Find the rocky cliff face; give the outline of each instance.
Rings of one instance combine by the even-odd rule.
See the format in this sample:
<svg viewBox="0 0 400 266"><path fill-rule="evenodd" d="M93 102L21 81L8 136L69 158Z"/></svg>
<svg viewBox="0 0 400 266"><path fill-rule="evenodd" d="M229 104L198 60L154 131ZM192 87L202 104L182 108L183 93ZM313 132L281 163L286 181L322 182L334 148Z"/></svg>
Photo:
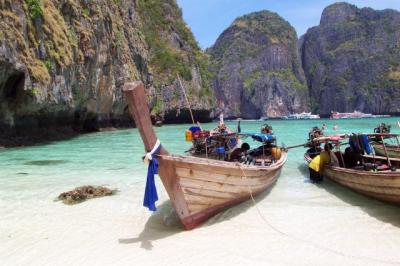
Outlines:
<svg viewBox="0 0 400 266"><path fill-rule="evenodd" d="M153 113L164 115L171 120L184 120L188 117L185 109L180 113L181 108L186 105L176 76L180 75L194 110L202 116L197 118L209 119L213 96L208 80L208 59L200 50L191 32L183 21L181 12L174 0L161 1L151 0L21 0L0 0L0 134L4 143L4 136L30 134L43 128L63 127L80 131L92 131L104 127L125 125L130 123L126 111L126 104L120 89L127 80L141 79L146 83Z"/></svg>
<svg viewBox="0 0 400 266"><path fill-rule="evenodd" d="M314 111L324 114L328 114L332 111L352 111L356 109L366 112L383 113L400 112L400 13L393 10L376 11L369 8L359 9L355 6L344 3L337 3L326 8L323 12L319 26L309 29L300 41L302 60L310 92L312 106Z"/></svg>
<svg viewBox="0 0 400 266"><path fill-rule="evenodd" d="M307 99L307 90L297 48L297 36L290 24L274 13L263 11L243 16L235 20L230 27L223 32L212 48L208 51L212 59L213 70L216 74L213 80L213 84L217 98L219 111L223 111L229 117L257 118L264 116L274 117L290 113L308 110Z"/></svg>

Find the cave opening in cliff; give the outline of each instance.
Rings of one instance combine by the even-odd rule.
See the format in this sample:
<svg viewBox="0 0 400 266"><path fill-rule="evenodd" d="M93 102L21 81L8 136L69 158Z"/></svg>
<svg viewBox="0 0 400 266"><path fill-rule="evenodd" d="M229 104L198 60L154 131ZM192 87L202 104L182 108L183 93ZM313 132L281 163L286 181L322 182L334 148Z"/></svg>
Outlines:
<svg viewBox="0 0 400 266"><path fill-rule="evenodd" d="M10 75L9 75L5 81L5 82L0 85L0 88L2 88L3 94L3 98L4 98L6 102L11 103L16 101L18 97L19 94L23 91L25 80L25 76L23 72L15 72Z"/></svg>
<svg viewBox="0 0 400 266"><path fill-rule="evenodd" d="M23 72L19 72L11 68L7 64L0 68L0 134L8 132L12 132L13 125L13 121L12 114L14 112L18 96L20 91L23 91L25 81L25 77Z"/></svg>

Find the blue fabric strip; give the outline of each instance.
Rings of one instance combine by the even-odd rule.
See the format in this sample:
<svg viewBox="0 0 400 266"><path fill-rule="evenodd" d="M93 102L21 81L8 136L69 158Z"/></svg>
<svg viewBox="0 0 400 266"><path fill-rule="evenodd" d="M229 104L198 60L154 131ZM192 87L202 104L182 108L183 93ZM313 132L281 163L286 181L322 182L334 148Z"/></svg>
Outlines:
<svg viewBox="0 0 400 266"><path fill-rule="evenodd" d="M256 134L250 134L250 135L253 139L258 141L261 142L270 142L275 140L275 136L272 134L266 134L258 133Z"/></svg>
<svg viewBox="0 0 400 266"><path fill-rule="evenodd" d="M369 138L368 135L363 135L362 137L363 139L365 151L367 154L371 154L372 152L372 148L369 142Z"/></svg>
<svg viewBox="0 0 400 266"><path fill-rule="evenodd" d="M157 188L156 190L154 175L158 174L158 160L157 160L155 155L159 154L159 153L161 149L161 145L159 145L159 146L152 155L152 160L150 160L148 168L146 185L143 206L147 207L150 211L156 211L157 209L155 203L158 199Z"/></svg>

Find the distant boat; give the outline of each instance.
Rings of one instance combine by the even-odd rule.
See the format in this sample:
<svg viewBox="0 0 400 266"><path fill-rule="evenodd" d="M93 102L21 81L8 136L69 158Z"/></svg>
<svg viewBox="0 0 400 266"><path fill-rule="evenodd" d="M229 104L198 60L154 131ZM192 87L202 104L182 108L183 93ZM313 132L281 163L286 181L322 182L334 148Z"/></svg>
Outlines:
<svg viewBox="0 0 400 266"><path fill-rule="evenodd" d="M354 112L350 113L331 112L331 118L334 119L343 119L360 118L385 118L392 117L389 115L376 115L363 113L359 111L355 110Z"/></svg>
<svg viewBox="0 0 400 266"><path fill-rule="evenodd" d="M397 144L393 144L385 143L383 138L374 138L372 143L371 143L374 149L376 154L382 156L386 156L386 152L387 153L389 157L398 158L400 158L400 144L399 140L396 135L396 137L392 138L395 139ZM384 123L380 123L374 130L374 133L390 134L391 128L391 126Z"/></svg>
<svg viewBox="0 0 400 266"><path fill-rule="evenodd" d="M390 115L372 115L373 118L389 118L392 116Z"/></svg>
<svg viewBox="0 0 400 266"><path fill-rule="evenodd" d="M259 121L264 121L268 120L268 117L264 116L263 116L259 118Z"/></svg>
<svg viewBox="0 0 400 266"><path fill-rule="evenodd" d="M298 120L305 119L303 120L312 119L320 119L320 116L318 115L313 115L310 111L309 113L303 112L301 113L299 113L291 114L287 116L283 116L282 119L291 120Z"/></svg>

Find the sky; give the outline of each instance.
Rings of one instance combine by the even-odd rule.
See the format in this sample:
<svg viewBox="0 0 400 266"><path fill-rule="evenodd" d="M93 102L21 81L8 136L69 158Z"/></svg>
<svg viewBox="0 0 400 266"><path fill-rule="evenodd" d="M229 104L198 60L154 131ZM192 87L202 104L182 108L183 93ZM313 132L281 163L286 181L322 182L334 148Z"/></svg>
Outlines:
<svg viewBox="0 0 400 266"><path fill-rule="evenodd" d="M322 12L325 7L338 1L326 0L232 0L177 0L179 5L182 9L184 19L192 30L201 48L205 49L213 45L220 34L238 17L255 11L266 10L272 11L277 13L290 23L296 30L298 36L303 35L309 27L318 26ZM348 3L354 4L360 7L370 7L380 10L388 8L400 10L400 0L349 0Z"/></svg>

